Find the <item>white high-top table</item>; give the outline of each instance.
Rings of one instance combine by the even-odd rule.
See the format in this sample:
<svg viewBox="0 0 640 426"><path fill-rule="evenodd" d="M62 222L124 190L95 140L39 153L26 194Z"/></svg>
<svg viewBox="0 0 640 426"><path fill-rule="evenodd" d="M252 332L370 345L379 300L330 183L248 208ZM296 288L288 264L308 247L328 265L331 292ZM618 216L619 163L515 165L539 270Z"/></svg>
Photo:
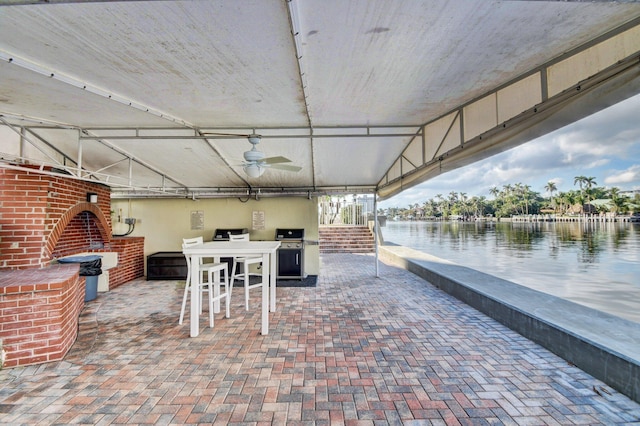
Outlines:
<svg viewBox="0 0 640 426"><path fill-rule="evenodd" d="M276 252L280 245L280 241L250 241L244 242L212 241L183 249L183 254L191 256L191 271L198 271L201 258L214 258L214 261L219 262L221 257L245 257L262 255L262 300L261 323L261 335L267 335L269 326L269 311L276 311ZM199 281L201 274L194 272L191 275L190 333L190 337L197 337L199 333L199 321L198 290L200 285Z"/></svg>

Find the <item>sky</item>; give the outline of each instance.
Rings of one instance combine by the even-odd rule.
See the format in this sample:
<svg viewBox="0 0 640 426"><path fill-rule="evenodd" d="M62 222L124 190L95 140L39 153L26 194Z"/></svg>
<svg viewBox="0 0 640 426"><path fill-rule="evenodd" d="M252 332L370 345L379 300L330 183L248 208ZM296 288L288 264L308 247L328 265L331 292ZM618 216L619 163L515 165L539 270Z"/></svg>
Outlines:
<svg viewBox="0 0 640 426"><path fill-rule="evenodd" d="M594 177L597 187L617 187L621 190L640 189L640 94L551 133L489 158L446 173L414 187L378 204L379 208L406 207L415 204L421 204L439 194L446 196L452 191L466 193L467 197L484 196L488 199L494 199L489 190L496 185L501 190L503 185L521 183L544 196L548 196L544 188L552 180L560 193L580 189L573 183L576 176Z"/></svg>

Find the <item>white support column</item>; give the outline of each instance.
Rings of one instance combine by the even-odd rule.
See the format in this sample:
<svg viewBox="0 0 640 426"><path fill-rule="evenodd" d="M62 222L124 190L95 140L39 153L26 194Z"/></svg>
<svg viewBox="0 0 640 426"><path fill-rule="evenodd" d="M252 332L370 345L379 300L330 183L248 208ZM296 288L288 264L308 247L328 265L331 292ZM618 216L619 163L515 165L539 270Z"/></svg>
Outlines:
<svg viewBox="0 0 640 426"><path fill-rule="evenodd" d="M378 228L379 224L378 224L377 201L377 196L378 195L374 194L374 233L375 255L375 271L376 271L375 275L377 279L379 276L379 261L378 234L379 230Z"/></svg>

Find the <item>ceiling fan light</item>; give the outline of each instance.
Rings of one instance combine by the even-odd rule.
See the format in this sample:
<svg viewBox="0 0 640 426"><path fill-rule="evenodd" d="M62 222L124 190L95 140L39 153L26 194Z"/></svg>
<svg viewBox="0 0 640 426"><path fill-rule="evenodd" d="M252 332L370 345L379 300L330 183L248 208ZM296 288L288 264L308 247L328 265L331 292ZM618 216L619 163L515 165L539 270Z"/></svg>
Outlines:
<svg viewBox="0 0 640 426"><path fill-rule="evenodd" d="M260 177L264 172L264 168L256 164L248 164L250 165L245 165L243 168L244 171L249 177L254 178Z"/></svg>

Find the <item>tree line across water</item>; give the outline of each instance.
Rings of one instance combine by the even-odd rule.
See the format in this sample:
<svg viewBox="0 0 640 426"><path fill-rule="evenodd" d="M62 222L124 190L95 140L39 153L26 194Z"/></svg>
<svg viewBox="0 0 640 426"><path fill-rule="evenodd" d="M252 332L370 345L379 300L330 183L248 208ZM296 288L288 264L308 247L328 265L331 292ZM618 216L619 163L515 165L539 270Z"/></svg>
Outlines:
<svg viewBox="0 0 640 426"><path fill-rule="evenodd" d="M544 186L545 196L532 190L531 186L520 183L503 185L501 189L495 186L489 190L494 199L488 199L484 196L469 196L464 192L451 191L448 195L439 194L421 204L416 203L404 208L392 207L380 212L390 217L405 219L447 218L454 216L465 218L490 216L499 217L510 217L516 215L545 214L599 214L603 213L628 214L640 211L640 194L636 193L633 197L622 193L618 187L607 188L598 186L595 177L576 176L573 183L579 188L563 192L558 190L556 183L550 181Z"/></svg>

